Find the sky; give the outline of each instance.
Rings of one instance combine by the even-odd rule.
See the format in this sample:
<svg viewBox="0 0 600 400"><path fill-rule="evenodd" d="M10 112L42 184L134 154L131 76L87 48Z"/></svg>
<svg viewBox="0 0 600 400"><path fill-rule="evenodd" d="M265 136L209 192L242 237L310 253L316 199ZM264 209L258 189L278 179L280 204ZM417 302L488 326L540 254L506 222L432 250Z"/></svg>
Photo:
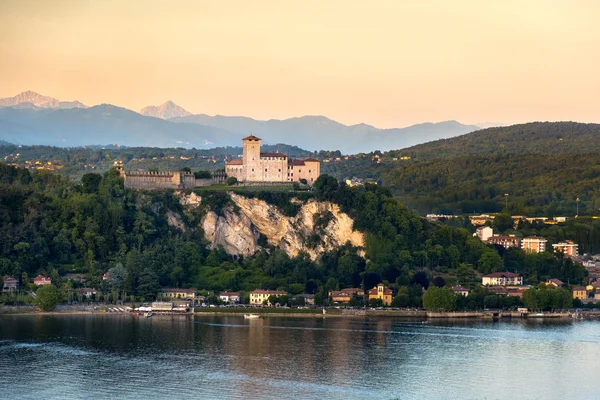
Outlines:
<svg viewBox="0 0 600 400"><path fill-rule="evenodd" d="M171 100L194 114L244 115L258 119L285 118L306 115L323 115L346 124L367 123L383 128L400 127L427 121L457 120L464 123L498 122L509 123L543 120L600 121L600 0L371 0L367 1L339 0L222 0L216 1L186 0L0 0L0 97L10 97L28 89L63 101L78 100L90 105L108 103L136 110Z"/></svg>

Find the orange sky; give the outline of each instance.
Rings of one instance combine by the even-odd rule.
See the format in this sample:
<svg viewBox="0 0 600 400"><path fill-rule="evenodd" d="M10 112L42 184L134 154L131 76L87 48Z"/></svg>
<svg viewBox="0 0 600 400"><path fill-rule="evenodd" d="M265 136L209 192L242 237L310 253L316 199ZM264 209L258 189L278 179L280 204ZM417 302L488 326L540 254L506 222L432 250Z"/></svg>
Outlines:
<svg viewBox="0 0 600 400"><path fill-rule="evenodd" d="M64 100L79 100L89 105L105 102L137 110L146 105L156 105L170 99L193 113L243 115L260 119L293 117L307 114L324 115L347 124L365 122L380 127L400 127L419 122L455 119L465 123L492 121L511 123L535 120L573 120L600 123L600 1L590 0L471 0L380 0L358 1L346 0L168 1L0 0L0 97L8 97L29 89Z"/></svg>

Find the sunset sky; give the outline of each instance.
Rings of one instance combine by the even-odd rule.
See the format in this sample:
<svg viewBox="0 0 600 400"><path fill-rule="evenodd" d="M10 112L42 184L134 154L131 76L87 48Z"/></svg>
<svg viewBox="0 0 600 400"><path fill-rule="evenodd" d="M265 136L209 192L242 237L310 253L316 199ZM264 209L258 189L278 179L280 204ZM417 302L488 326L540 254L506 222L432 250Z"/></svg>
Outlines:
<svg viewBox="0 0 600 400"><path fill-rule="evenodd" d="M323 115L347 124L364 122L380 127L400 127L421 122L454 119L464 123L495 122L513 123L535 120L571 120L600 123L600 0L492 1L478 0L260 1L175 1L103 1L0 0L0 97L9 97L28 89L63 100L79 100L87 104L110 103L135 110L171 100L193 113L251 116L258 119L283 118L305 115Z"/></svg>

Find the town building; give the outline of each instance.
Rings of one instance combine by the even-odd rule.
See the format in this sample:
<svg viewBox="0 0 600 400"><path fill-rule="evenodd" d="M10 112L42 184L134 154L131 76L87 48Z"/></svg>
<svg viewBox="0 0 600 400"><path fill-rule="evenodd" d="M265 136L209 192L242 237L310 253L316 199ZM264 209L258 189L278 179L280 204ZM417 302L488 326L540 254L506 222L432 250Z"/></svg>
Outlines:
<svg viewBox="0 0 600 400"><path fill-rule="evenodd" d="M159 189L186 189L203 186L208 186L214 184L220 184L225 182L226 176L225 171L214 171L211 173L212 179L197 179L192 172L180 171L125 171L122 161L115 161L114 166L124 180L124 186L127 188L152 190Z"/></svg>
<svg viewBox="0 0 600 400"><path fill-rule="evenodd" d="M592 282L586 286L586 290L589 292L591 292L600 293L600 281L596 280L597 281Z"/></svg>
<svg viewBox="0 0 600 400"><path fill-rule="evenodd" d="M304 300L304 304L307 305L314 305L315 303L315 295L313 294L299 294L293 297L294 300L298 300L302 298Z"/></svg>
<svg viewBox="0 0 600 400"><path fill-rule="evenodd" d="M329 296L332 302L337 303L345 303L349 302L352 297L357 296L361 297L364 296L364 291L359 288L347 288L339 291L330 291Z"/></svg>
<svg viewBox="0 0 600 400"><path fill-rule="evenodd" d="M18 289L18 281L14 278L10 276L2 276L3 284L2 292L5 293L16 293Z"/></svg>
<svg viewBox="0 0 600 400"><path fill-rule="evenodd" d="M39 276L35 277L33 281L36 286L50 285L52 283L50 278L48 278L42 275L37 275Z"/></svg>
<svg viewBox="0 0 600 400"><path fill-rule="evenodd" d="M574 257L578 256L578 244L575 244L573 241L567 240L566 241L557 243L552 245L555 252L561 252L565 255L570 257Z"/></svg>
<svg viewBox="0 0 600 400"><path fill-rule="evenodd" d="M490 215L484 214L481 215L475 216L470 216L469 218L472 225L477 226L485 225L488 222L492 223L495 217Z"/></svg>
<svg viewBox="0 0 600 400"><path fill-rule="evenodd" d="M503 236L501 235L493 235L492 237L488 238L487 243L501 246L505 248L509 248L513 247L518 249L521 245L520 239L514 235Z"/></svg>
<svg viewBox="0 0 600 400"><path fill-rule="evenodd" d="M192 289L170 288L163 288L159 295L160 298L173 299L189 299L193 300L195 297L196 289Z"/></svg>
<svg viewBox="0 0 600 400"><path fill-rule="evenodd" d="M271 305L268 299L270 296L274 296L278 297L283 296L287 296L288 294L287 292L278 290L269 290L257 289L250 293L250 305L262 305L266 303L267 305Z"/></svg>
<svg viewBox="0 0 600 400"><path fill-rule="evenodd" d="M523 285L523 279L521 275L515 273L509 272L495 272L490 274L482 276L482 285L487 286L496 286L519 285Z"/></svg>
<svg viewBox="0 0 600 400"><path fill-rule="evenodd" d="M585 287L581 286L576 286L578 287L573 287L572 291L574 299L583 300L587 299L587 291Z"/></svg>
<svg viewBox="0 0 600 400"><path fill-rule="evenodd" d="M463 287L459 285L452 287L454 294L462 296L468 296L469 292L470 293L469 289Z"/></svg>
<svg viewBox="0 0 600 400"><path fill-rule="evenodd" d="M542 237L538 237L533 236L529 237L521 239L521 247L525 252L532 253L540 253L546 251L546 244L547 240Z"/></svg>
<svg viewBox="0 0 600 400"><path fill-rule="evenodd" d="M391 305L392 301L393 293L391 289L385 287L383 283L379 283L376 287L373 288L368 291L368 300L377 299L381 299L383 304L383 305L387 306Z"/></svg>
<svg viewBox="0 0 600 400"><path fill-rule="evenodd" d="M261 139L253 135L251 135L242 139L243 149L242 160L233 160L226 163L225 171L228 177L234 177L241 182L298 182L302 180L306 180L307 184L312 185L320 175L320 164L319 160L313 158L299 159L290 159L286 154L280 153L268 153L260 151L261 143Z"/></svg>
<svg viewBox="0 0 600 400"><path fill-rule="evenodd" d="M564 284L564 282L563 282L558 279L553 278L546 281L546 285L549 286L554 286L555 288L559 288L563 286Z"/></svg>
<svg viewBox="0 0 600 400"><path fill-rule="evenodd" d="M236 303L240 303L241 299L241 297L239 293L235 292L221 292L219 295L220 300L224 303L234 304Z"/></svg>
<svg viewBox="0 0 600 400"><path fill-rule="evenodd" d="M88 300L97 295L97 293L96 289L90 288L81 288L83 289L79 289L79 292L84 298Z"/></svg>
<svg viewBox="0 0 600 400"><path fill-rule="evenodd" d="M486 241L493 236L493 230L491 227L487 226L481 226L483 227L478 227L475 234L480 240L485 242Z"/></svg>

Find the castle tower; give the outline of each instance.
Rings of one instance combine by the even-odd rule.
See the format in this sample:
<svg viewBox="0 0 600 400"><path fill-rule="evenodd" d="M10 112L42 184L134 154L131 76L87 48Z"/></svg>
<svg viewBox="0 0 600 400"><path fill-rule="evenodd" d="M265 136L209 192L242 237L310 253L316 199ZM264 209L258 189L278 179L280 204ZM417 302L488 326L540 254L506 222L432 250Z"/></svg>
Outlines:
<svg viewBox="0 0 600 400"><path fill-rule="evenodd" d="M262 176L261 171L260 149L261 143L261 139L253 135L251 135L242 139L243 143L243 153L244 173L246 181L260 181Z"/></svg>

